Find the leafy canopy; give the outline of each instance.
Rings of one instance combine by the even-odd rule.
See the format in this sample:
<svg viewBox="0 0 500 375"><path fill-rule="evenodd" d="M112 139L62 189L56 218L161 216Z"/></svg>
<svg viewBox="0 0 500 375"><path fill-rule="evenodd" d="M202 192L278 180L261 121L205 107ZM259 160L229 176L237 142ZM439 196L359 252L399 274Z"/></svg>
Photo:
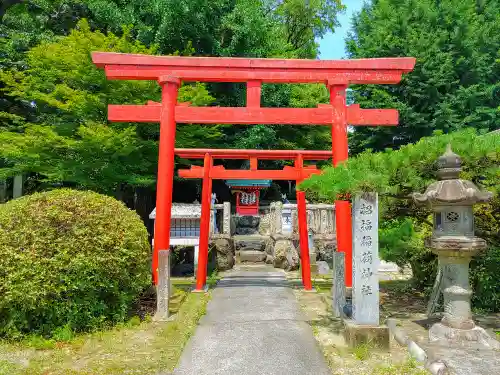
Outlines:
<svg viewBox="0 0 500 375"><path fill-rule="evenodd" d="M356 128L350 139L350 149L354 154L369 148L380 151L387 147L396 148L401 145L418 141L422 137L432 135L436 129L446 133L469 127L482 131L497 130L500 117L500 54L500 0L467 1L455 0L377 0L366 3L361 12L353 18L352 31L347 40L347 50L349 58L360 58L410 56L417 57L415 69L404 78L400 85L392 86L370 85L355 87L355 100L364 108L398 108L401 114L398 127Z"/></svg>
<svg viewBox="0 0 500 375"><path fill-rule="evenodd" d="M91 31L86 21L81 21L69 36L60 38L54 42L43 42L26 53L27 70L10 70L0 74L5 84L4 91L7 95L32 104L32 112L29 123L19 120L16 129L10 124L0 132L1 156L5 162L0 174L3 178L23 172L36 172L49 182L64 182L97 190L112 192L119 184L146 185L153 183L156 171L158 124L107 124L107 103L142 103L160 98L159 86L153 81L109 81L102 70L96 69L91 60L90 53L95 50L155 54L155 47L149 48L131 39L128 31L119 37L111 33L105 34ZM221 134L217 126L207 127L183 126L178 129L177 143L179 147L201 146L219 139ZM203 84L184 85L180 90L179 100L190 101L195 105L206 105L214 101Z"/></svg>
<svg viewBox="0 0 500 375"><path fill-rule="evenodd" d="M85 187L111 193L124 187L153 186L156 172L158 125L136 124L106 124L107 103L142 103L160 98L158 85L152 82L107 81L102 71L91 64L89 54L95 50L140 53L253 57L314 58L317 54L317 39L337 25L336 14L344 9L339 0L256 0L154 0L146 2L139 0L35 0L30 2L10 1L2 7L3 17L0 23L0 62L4 72L0 76L0 139L3 147L0 156L0 179L22 172L33 173L38 181ZM328 148L331 142L328 129L321 127L259 126L212 126L184 125L178 127L177 147ZM245 104L245 87L240 84L193 84L181 88L180 100L202 105L240 106ZM262 105L277 107L317 105L310 97L326 99L324 88L319 85L263 85Z"/></svg>
<svg viewBox="0 0 500 375"><path fill-rule="evenodd" d="M498 185L494 183L500 175L500 132L481 135L474 129L470 128L458 132L423 138L414 144L405 145L398 150L387 149L383 152L375 152L368 150L348 160L339 166L325 168L322 174L313 176L302 183L300 187L320 199L332 200L366 191L375 191L381 194L402 198L408 197L411 193L424 190L431 181L435 180L435 163L438 157L444 153L447 144L451 144L454 152L461 156L463 161L464 177L471 179L477 183L480 179L492 182L490 188L498 189Z"/></svg>

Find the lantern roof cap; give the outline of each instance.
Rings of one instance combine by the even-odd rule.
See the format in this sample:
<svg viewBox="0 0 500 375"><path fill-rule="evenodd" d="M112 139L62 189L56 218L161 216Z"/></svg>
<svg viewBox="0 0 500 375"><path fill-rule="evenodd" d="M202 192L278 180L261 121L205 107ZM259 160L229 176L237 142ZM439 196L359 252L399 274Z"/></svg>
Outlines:
<svg viewBox="0 0 500 375"><path fill-rule="evenodd" d="M438 158L437 161L438 169L437 174L440 180L451 179L458 179L460 173L462 169L461 167L462 163L460 156L453 152L451 148L451 144L448 144L445 153Z"/></svg>
<svg viewBox="0 0 500 375"><path fill-rule="evenodd" d="M489 201L493 195L490 191L482 191L471 181L460 179L459 175L462 169L461 166L462 162L460 157L452 151L450 143L447 148L444 154L437 159L438 169L437 174L440 180L430 184L424 194L414 193L413 197L417 204L427 204L431 206L456 205L472 205L476 203Z"/></svg>

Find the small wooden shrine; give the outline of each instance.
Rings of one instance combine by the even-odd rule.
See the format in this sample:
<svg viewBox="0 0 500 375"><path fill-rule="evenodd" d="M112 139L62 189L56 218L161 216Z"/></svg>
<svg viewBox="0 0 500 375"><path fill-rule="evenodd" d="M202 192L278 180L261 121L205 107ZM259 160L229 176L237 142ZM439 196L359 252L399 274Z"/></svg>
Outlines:
<svg viewBox="0 0 500 375"><path fill-rule="evenodd" d="M236 214L243 216L248 215L258 215L259 211L259 202L261 190L270 186L272 180L226 180L226 184L230 187L232 193L236 195Z"/></svg>

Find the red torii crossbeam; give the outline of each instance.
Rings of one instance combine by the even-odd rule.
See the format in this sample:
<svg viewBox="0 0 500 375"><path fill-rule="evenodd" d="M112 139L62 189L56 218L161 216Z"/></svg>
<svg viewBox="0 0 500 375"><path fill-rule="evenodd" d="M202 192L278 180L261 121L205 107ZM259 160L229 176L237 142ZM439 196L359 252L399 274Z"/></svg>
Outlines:
<svg viewBox="0 0 500 375"><path fill-rule="evenodd" d="M153 263L154 282L157 283L157 267L158 251L169 250L176 122L207 124L221 123L242 124L295 124L332 125L332 157L334 166L348 158L347 125L395 125L397 121L397 110L369 110L346 105L345 92L349 84L394 84L399 83L403 74L411 71L415 64L415 58L388 58L345 60L319 60L271 59L159 56L140 55L102 52L94 52L92 58L94 63L105 70L106 76L110 79L157 80L162 88L161 106L152 104L141 106L109 106L109 118L113 121L142 122L160 122L159 160L158 165L156 235ZM193 107L177 104L178 89L182 81L219 82L247 82L247 106L243 108ZM262 83L324 83L330 91L330 105L320 105L316 108L261 108L260 103ZM352 240L350 203L346 201L336 201L337 249L346 253L346 285L350 286L352 282Z"/></svg>
<svg viewBox="0 0 500 375"><path fill-rule="evenodd" d="M253 150L231 149L175 149L175 154L181 158L190 159L204 159L204 166L193 166L189 169L179 169L178 176L185 178L196 178L203 179L202 198L202 210L200 224L200 241L196 289L202 291L206 282L208 251L212 185L212 179L233 179L248 180L259 179L282 180L294 180L299 183L310 176L322 172L314 166L304 166L304 160L328 160L331 156L330 151L290 150ZM306 206L305 193L297 190L297 206L299 233L299 240L301 256L301 268L303 285L306 290L312 290L310 266ZM250 161L250 170L228 170L221 166L213 166L213 159L246 159ZM286 166L281 170L257 170L258 160L287 160L295 160L294 166Z"/></svg>
<svg viewBox="0 0 500 375"><path fill-rule="evenodd" d="M249 125L262 124L314 125L324 125L331 126L335 118L335 114L331 105L327 104L319 104L317 108L248 108L244 107L238 108L216 107L192 107L185 105L177 105L175 115L176 123L197 124L245 124ZM150 102L146 105L108 105L108 119L113 122L159 122L161 111L161 103ZM352 105L347 107L347 121L348 125L366 126L375 124L382 125L398 125L398 111L393 109L361 109L359 105Z"/></svg>

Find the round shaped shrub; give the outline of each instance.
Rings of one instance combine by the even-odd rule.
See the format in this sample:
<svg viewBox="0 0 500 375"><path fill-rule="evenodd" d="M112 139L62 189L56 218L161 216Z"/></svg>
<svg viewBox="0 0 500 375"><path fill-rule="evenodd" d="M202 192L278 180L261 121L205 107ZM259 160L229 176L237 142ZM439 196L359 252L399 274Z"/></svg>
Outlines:
<svg viewBox="0 0 500 375"><path fill-rule="evenodd" d="M147 230L137 214L115 199L92 192L61 189L23 197L0 205L0 336L13 338L34 333L49 336L56 329L69 326L74 331L88 330L125 319L142 291L151 284L150 253Z"/></svg>

